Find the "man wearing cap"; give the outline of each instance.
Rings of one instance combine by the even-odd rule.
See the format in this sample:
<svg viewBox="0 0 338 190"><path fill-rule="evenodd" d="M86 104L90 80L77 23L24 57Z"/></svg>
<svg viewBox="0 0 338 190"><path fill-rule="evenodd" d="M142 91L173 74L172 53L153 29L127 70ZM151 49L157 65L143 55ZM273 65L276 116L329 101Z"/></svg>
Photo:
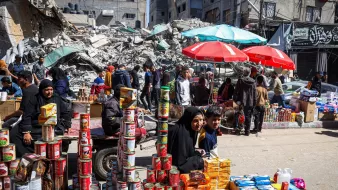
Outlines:
<svg viewBox="0 0 338 190"><path fill-rule="evenodd" d="M321 81L322 83L321 79L323 75L323 72L316 72L316 74L313 78L311 82L310 90L314 90L318 92L318 97L322 96L321 95Z"/></svg>
<svg viewBox="0 0 338 190"><path fill-rule="evenodd" d="M24 70L24 67L22 62L21 61L22 57L20 55L16 55L15 58L15 59L14 63L11 63L8 68L9 71L15 76L17 76L20 72ZM13 82L17 82L17 79L13 78Z"/></svg>
<svg viewBox="0 0 338 190"><path fill-rule="evenodd" d="M35 64L34 65L32 71L35 83L37 85L39 84L41 80L45 79L45 75L46 69L44 65L43 66L44 58L42 57L40 57L38 62Z"/></svg>

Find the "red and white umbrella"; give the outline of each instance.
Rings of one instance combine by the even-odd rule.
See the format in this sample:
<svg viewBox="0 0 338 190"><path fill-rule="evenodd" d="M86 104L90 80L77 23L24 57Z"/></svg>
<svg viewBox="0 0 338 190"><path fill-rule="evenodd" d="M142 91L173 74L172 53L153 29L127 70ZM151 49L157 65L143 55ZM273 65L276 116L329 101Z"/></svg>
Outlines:
<svg viewBox="0 0 338 190"><path fill-rule="evenodd" d="M262 65L269 66L286 69L291 70L295 70L295 65L293 61L283 52L277 49L267 46L252 46L254 47L250 47L243 50L242 51L249 56L249 60L256 63L261 63Z"/></svg>
<svg viewBox="0 0 338 190"><path fill-rule="evenodd" d="M183 54L197 61L206 62L218 63L231 62L241 62L248 61L248 56L240 50L235 47L235 46L221 42L216 41L218 42L201 42L185 48L182 51Z"/></svg>

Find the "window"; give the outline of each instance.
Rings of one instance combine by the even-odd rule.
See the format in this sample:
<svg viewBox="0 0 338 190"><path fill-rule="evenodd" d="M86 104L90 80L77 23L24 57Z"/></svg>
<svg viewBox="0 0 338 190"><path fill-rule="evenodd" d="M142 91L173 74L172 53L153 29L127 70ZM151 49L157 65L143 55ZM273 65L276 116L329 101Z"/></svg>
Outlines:
<svg viewBox="0 0 338 190"><path fill-rule="evenodd" d="M306 9L306 16L305 21L310 22L320 22L321 11L320 8L313 7L309 7L309 5Z"/></svg>
<svg viewBox="0 0 338 190"><path fill-rule="evenodd" d="M182 6L182 12L186 10L186 4L185 2Z"/></svg>
<svg viewBox="0 0 338 190"><path fill-rule="evenodd" d="M130 19L134 19L136 15L132 13L126 13L125 16L125 18Z"/></svg>
<svg viewBox="0 0 338 190"><path fill-rule="evenodd" d="M231 10L229 9L224 11L223 12L223 22L227 24L231 24Z"/></svg>
<svg viewBox="0 0 338 190"><path fill-rule="evenodd" d="M177 12L180 13L181 11L180 7L181 6L177 7Z"/></svg>
<svg viewBox="0 0 338 190"><path fill-rule="evenodd" d="M161 16L165 16L165 12L161 12Z"/></svg>
<svg viewBox="0 0 338 190"><path fill-rule="evenodd" d="M268 18L273 18L275 16L276 4L277 3L264 2L263 15Z"/></svg>
<svg viewBox="0 0 338 190"><path fill-rule="evenodd" d="M154 20L153 14L151 17L151 22L155 21Z"/></svg>
<svg viewBox="0 0 338 190"><path fill-rule="evenodd" d="M171 12L169 12L168 15L169 19L171 19Z"/></svg>

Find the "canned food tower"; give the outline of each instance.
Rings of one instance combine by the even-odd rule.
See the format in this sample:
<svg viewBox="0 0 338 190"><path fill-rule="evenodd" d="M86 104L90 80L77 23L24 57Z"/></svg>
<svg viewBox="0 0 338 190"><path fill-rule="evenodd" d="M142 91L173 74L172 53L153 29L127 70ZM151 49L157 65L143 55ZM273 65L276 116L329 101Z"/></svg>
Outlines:
<svg viewBox="0 0 338 190"><path fill-rule="evenodd" d="M0 185L3 189L10 190L11 188L12 181L14 180L13 176L16 174L17 168L20 160L16 158L15 144L10 144L9 134L9 130L7 129L0 129L0 148L1 152L0 167Z"/></svg>
<svg viewBox="0 0 338 190"><path fill-rule="evenodd" d="M152 165L147 167L147 178L144 182L144 189L179 189L180 185L180 174L176 167L172 166L172 156L169 154L167 154L168 125L169 111L169 96L170 88L167 86L162 86L161 88L160 101L158 111L159 120L158 121L158 137L156 145L157 153L152 155Z"/></svg>
<svg viewBox="0 0 338 190"><path fill-rule="evenodd" d="M112 169L107 175L107 182L105 185L106 189L132 190L141 190L141 181L135 167L135 133L137 125L137 115L136 111L137 91L136 89L128 88L121 88L120 93L120 105L123 110L123 120L121 125L120 130L118 145L117 161L112 161Z"/></svg>

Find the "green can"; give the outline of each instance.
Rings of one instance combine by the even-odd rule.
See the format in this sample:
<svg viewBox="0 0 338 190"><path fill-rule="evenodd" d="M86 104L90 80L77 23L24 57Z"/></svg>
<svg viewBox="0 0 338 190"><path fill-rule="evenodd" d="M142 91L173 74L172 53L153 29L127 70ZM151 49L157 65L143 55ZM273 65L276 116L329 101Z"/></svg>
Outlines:
<svg viewBox="0 0 338 190"><path fill-rule="evenodd" d="M159 122L159 131L168 131L168 121L165 119L160 119Z"/></svg>
<svg viewBox="0 0 338 190"><path fill-rule="evenodd" d="M161 144L167 144L168 140L168 139L167 135L162 135L158 136L158 143Z"/></svg>

